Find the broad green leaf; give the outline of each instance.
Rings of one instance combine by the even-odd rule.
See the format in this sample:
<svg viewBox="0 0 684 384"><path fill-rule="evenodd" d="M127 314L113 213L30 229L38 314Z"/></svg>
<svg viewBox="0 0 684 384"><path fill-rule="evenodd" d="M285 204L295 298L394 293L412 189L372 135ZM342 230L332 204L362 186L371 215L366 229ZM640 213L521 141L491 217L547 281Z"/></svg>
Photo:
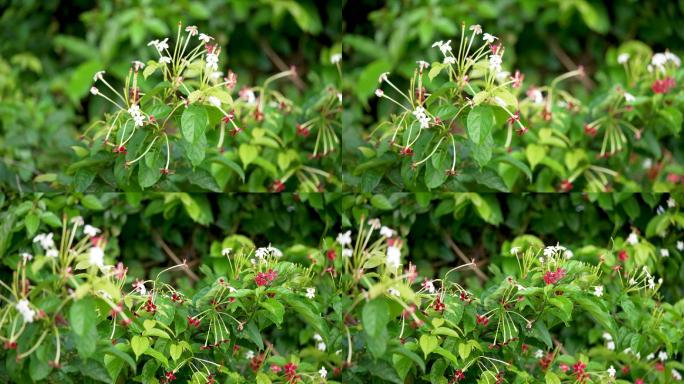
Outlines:
<svg viewBox="0 0 684 384"><path fill-rule="evenodd" d="M529 144L526 149L525 154L533 171L536 165L540 163L545 156L546 152L544 147L536 144Z"/></svg>
<svg viewBox="0 0 684 384"><path fill-rule="evenodd" d="M420 346L425 358L439 346L439 339L437 336L429 335L421 335L419 342Z"/></svg>
<svg viewBox="0 0 684 384"><path fill-rule="evenodd" d="M480 105L473 108L469 113L467 119L467 130L469 138L471 141L477 144L483 144L486 138L490 136L494 123L494 116L491 107L484 105Z"/></svg>
<svg viewBox="0 0 684 384"><path fill-rule="evenodd" d="M150 341L148 337L140 336L132 336L131 342L131 346L133 351L136 356L136 360L144 353L147 351L150 346Z"/></svg>
<svg viewBox="0 0 684 384"><path fill-rule="evenodd" d="M258 147L252 145L242 143L239 148L238 153L240 158L243 164L243 168L246 169L249 164L252 163L259 153Z"/></svg>
<svg viewBox="0 0 684 384"><path fill-rule="evenodd" d="M366 333L371 336L379 336L386 327L389 321L389 307L386 301L382 298L376 298L366 303L363 308L362 313L362 323Z"/></svg>
<svg viewBox="0 0 684 384"><path fill-rule="evenodd" d="M204 136L208 125L209 124L207 111L204 107L197 105L189 105L183 112L181 118L181 129L184 139L190 143L196 144L200 136Z"/></svg>
<svg viewBox="0 0 684 384"><path fill-rule="evenodd" d="M70 325L73 332L80 336L85 336L90 330L95 328L97 319L96 306L94 299L88 297L75 301L72 305L69 312L70 314Z"/></svg>
<svg viewBox="0 0 684 384"><path fill-rule="evenodd" d="M40 218L37 213L33 212L32 212L28 214L27 215L24 220L25 226L27 230L28 237L32 237L36 232L40 224Z"/></svg>
<svg viewBox="0 0 684 384"><path fill-rule="evenodd" d="M390 210L394 208L392 204L387 197L383 195L378 194L372 196L370 201L372 206L378 209L385 210Z"/></svg>

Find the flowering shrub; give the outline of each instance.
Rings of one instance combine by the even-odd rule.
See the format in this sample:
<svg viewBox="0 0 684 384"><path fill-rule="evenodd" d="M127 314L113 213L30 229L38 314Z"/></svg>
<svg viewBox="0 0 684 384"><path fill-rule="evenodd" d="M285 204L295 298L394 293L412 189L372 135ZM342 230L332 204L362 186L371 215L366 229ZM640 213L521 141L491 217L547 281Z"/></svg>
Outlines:
<svg viewBox="0 0 684 384"><path fill-rule="evenodd" d="M504 71L506 48L498 37L484 32L480 26L462 24L457 40L437 41L431 46L440 51L442 59L432 63L417 61L406 93L392 82L388 73L381 73L375 95L400 112L383 117L365 136L370 144L360 148L358 162L350 165L352 184L364 191L392 188L415 190L434 189L570 191L577 188L587 191L608 191L617 185L626 190L654 189L669 190L679 185L683 174L677 143L682 124L681 82L683 75L680 58L670 50L656 54L642 42L630 41L609 52L606 58L611 69L610 78L602 77L602 88L587 95L560 87L567 80L573 78L588 81L582 66L557 77L547 85L524 85L525 75L519 70Z"/></svg>
<svg viewBox="0 0 684 384"><path fill-rule="evenodd" d="M237 178L251 190L284 191L288 180L297 180L295 189L301 192L323 190L327 186L337 188L337 167L334 155L339 144L338 133L341 95L331 84L311 96L303 105L297 105L274 86L278 80L298 77L295 67L269 77L259 86L238 85L238 76L229 69L226 75L218 70L221 49L212 36L199 32L196 26L183 27L179 22L175 41L169 43L169 38L149 42L160 58L146 62L133 61L121 93L108 81L104 71L95 73L90 91L93 96L103 98L114 106L115 111L89 127L85 146L75 147L75 151L82 159L69 167L68 172L74 175L73 182L77 190L85 190L99 174L103 183L121 188L148 188L159 184L167 190L174 185L205 190L220 191L230 187L232 179Z"/></svg>
<svg viewBox="0 0 684 384"><path fill-rule="evenodd" d="M407 244L417 241L375 219L360 218L358 228L323 238L316 248L300 244L258 247L245 236L235 235L210 243L195 286L174 283L170 274L191 273L187 261L162 269L145 279L129 277L128 265L111 257L117 252L115 232L85 224L82 218L66 213L60 222L62 233L40 232L2 260L15 271L10 279L1 282L0 334L7 370L0 372L15 380L69 379L84 375L99 381L189 382L453 382L503 382L664 383L681 381L682 332L677 326L684 316L682 301L669 303L660 297L662 260L681 257L681 214L672 198L644 230L615 237L610 249L585 243L571 249L558 245L546 246L536 235L521 235L501 243L501 263L493 264L479 285L465 278L472 270L481 272L475 260L432 276L415 265ZM660 251L646 238L664 236Z"/></svg>

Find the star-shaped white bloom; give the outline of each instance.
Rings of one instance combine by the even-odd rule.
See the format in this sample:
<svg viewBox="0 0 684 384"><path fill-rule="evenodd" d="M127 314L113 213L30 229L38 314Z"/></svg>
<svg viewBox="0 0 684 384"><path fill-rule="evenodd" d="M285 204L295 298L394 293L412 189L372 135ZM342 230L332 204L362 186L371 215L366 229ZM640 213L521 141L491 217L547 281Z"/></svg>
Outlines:
<svg viewBox="0 0 684 384"><path fill-rule="evenodd" d="M336 239L337 242L342 246L351 245L352 240L351 237L351 229L347 231L342 233L339 233Z"/></svg>
<svg viewBox="0 0 684 384"><path fill-rule="evenodd" d="M100 229L90 225L85 225L83 229L84 234L88 236L89 237L93 237L98 236L96 235L102 231Z"/></svg>

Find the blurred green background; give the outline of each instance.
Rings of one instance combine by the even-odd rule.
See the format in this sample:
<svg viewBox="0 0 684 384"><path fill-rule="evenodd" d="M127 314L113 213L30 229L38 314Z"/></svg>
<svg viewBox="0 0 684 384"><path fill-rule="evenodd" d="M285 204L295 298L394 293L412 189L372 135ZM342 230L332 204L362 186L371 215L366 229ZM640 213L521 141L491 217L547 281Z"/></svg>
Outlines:
<svg viewBox="0 0 684 384"><path fill-rule="evenodd" d="M179 20L185 25L197 25L200 31L213 36L222 47L221 70L231 69L239 75L238 86L257 82L292 65L297 66L305 86L304 91L287 93L295 102L306 99L308 92L317 92L325 84L338 78L337 69L329 63L331 50L340 50L342 7L340 1L288 0L213 0L203 1L121 0L77 1L35 0L0 0L0 108L0 188L16 190L43 190L46 185L33 181L37 175L65 170L73 156L70 146L74 145L89 122L101 114L107 107L102 100L89 98L88 93L94 72L103 68L120 82L126 74L132 60L146 61L155 55L146 42L174 34Z"/></svg>
<svg viewBox="0 0 684 384"><path fill-rule="evenodd" d="M379 103L373 94L380 74L389 70L393 82L401 88L408 89L408 80L412 74L418 60L433 62L439 59L439 49L430 48L434 41L449 40L459 42L461 21L467 25L480 24L484 31L499 37L506 49L504 64L506 70L519 70L525 75L524 86L549 83L557 75L583 65L588 75L588 80L581 82L574 80L564 85L577 97L586 100L601 89L613 86L619 82L622 69L615 61L615 50L621 43L632 40L639 40L647 44L657 53L669 49L681 56L684 43L684 30L680 27L684 16L684 0L632 0L610 1L586 0L465 0L461 1L439 0L358 0L346 2L343 10L345 35L343 41L345 60L346 109L343 118L344 123L343 162L348 189L359 188L359 177L350 173L354 166L362 161L358 148L365 138L364 134L378 122L389 116L394 107L391 103Z"/></svg>

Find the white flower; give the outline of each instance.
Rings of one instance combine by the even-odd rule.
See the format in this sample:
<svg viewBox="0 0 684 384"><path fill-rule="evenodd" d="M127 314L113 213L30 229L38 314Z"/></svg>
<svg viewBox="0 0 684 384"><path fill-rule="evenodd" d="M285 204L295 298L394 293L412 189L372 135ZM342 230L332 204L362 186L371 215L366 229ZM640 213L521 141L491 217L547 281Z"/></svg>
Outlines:
<svg viewBox="0 0 684 384"><path fill-rule="evenodd" d="M502 57L498 55L494 54L490 56L489 63L489 68L495 72L499 72L501 69Z"/></svg>
<svg viewBox="0 0 684 384"><path fill-rule="evenodd" d="M341 53L338 53L331 55L330 62L331 60L331 64L336 64L340 62L342 58L342 54Z"/></svg>
<svg viewBox="0 0 684 384"><path fill-rule="evenodd" d="M380 234L385 237L388 238L390 238L394 236L395 232L394 230L388 227L384 226L382 226L380 230Z"/></svg>
<svg viewBox="0 0 684 384"><path fill-rule="evenodd" d="M528 97L532 100L534 104L541 104L544 102L544 98L542 93L541 90L537 89L533 89L528 92Z"/></svg>
<svg viewBox="0 0 684 384"><path fill-rule="evenodd" d="M245 354L245 358L247 359L251 359L255 357L255 353L251 350L248 350Z"/></svg>
<svg viewBox="0 0 684 384"><path fill-rule="evenodd" d="M555 255L557 251L555 246L546 246L543 252L544 256L547 257L551 257Z"/></svg>
<svg viewBox="0 0 684 384"><path fill-rule="evenodd" d="M540 359L544 356L544 352L540 349L538 349L535 353L535 357L536 359Z"/></svg>
<svg viewBox="0 0 684 384"><path fill-rule="evenodd" d="M420 60L422 61L420 61L415 62L417 63L420 70L422 70L427 68L431 65L428 62Z"/></svg>
<svg viewBox="0 0 684 384"><path fill-rule="evenodd" d="M218 71L218 55L214 53L208 53L206 56L206 67L214 71Z"/></svg>
<svg viewBox="0 0 684 384"><path fill-rule="evenodd" d="M427 279L421 284L423 288L429 292L429 293L434 294L436 290L434 285L432 281L428 279Z"/></svg>
<svg viewBox="0 0 684 384"><path fill-rule="evenodd" d="M442 41L435 42L432 46L433 47L439 47L440 51L445 55L445 57L447 52L451 52L452 50L451 45L450 47L451 40L449 40L445 43Z"/></svg>
<svg viewBox="0 0 684 384"><path fill-rule="evenodd" d="M430 119L429 115L428 117L424 108L420 106L418 106L412 113L416 118L419 122L422 129L429 128Z"/></svg>
<svg viewBox="0 0 684 384"><path fill-rule="evenodd" d="M76 226L79 226L84 224L84 220L83 220L82 216L76 216L70 219L70 223Z"/></svg>
<svg viewBox="0 0 684 384"><path fill-rule="evenodd" d="M446 56L444 59L443 63L446 64L456 64L456 60L455 57L451 56Z"/></svg>
<svg viewBox="0 0 684 384"><path fill-rule="evenodd" d="M386 264L387 268L393 271L394 271L399 267L400 263L400 249L394 246L389 246L387 249L386 260Z"/></svg>
<svg viewBox="0 0 684 384"><path fill-rule="evenodd" d="M625 101L628 103L633 103L636 99L632 94L625 92L624 95Z"/></svg>
<svg viewBox="0 0 684 384"><path fill-rule="evenodd" d="M654 277L650 277L648 280L648 283L649 289L655 289L655 279Z"/></svg>
<svg viewBox="0 0 684 384"><path fill-rule="evenodd" d="M94 237L101 231L100 229L90 225L85 225L83 229L84 234L88 236L89 237Z"/></svg>
<svg viewBox="0 0 684 384"><path fill-rule="evenodd" d="M623 64L627 62L629 60L630 56L628 53L623 53L619 55L618 54L617 61L619 64Z"/></svg>
<svg viewBox="0 0 684 384"><path fill-rule="evenodd" d="M521 248L519 247L512 247L510 250L510 254L515 255L517 255L520 251Z"/></svg>
<svg viewBox="0 0 684 384"><path fill-rule="evenodd" d="M381 222L378 218L368 219L368 224L373 230L377 230L381 228Z"/></svg>
<svg viewBox="0 0 684 384"><path fill-rule="evenodd" d="M93 77L93 81L102 80L105 72L106 71L102 70L97 72L96 72Z"/></svg>
<svg viewBox="0 0 684 384"><path fill-rule="evenodd" d="M328 373L325 367L321 367L321 368L318 372L321 378L325 379L327 377L327 373Z"/></svg>
<svg viewBox="0 0 684 384"><path fill-rule="evenodd" d="M680 381L682 380L682 376L677 370L673 369L672 368L671 373L672 378L676 380L676 381Z"/></svg>
<svg viewBox="0 0 684 384"><path fill-rule="evenodd" d="M564 252L564 255L566 259L571 259L574 255L574 254L570 249L566 249Z"/></svg>
<svg viewBox="0 0 684 384"><path fill-rule="evenodd" d="M608 350L614 351L615 349L615 345L614 341L610 340L612 341L608 341L606 346Z"/></svg>
<svg viewBox="0 0 684 384"><path fill-rule="evenodd" d="M200 33L198 39L203 42L205 43L209 43L214 38L208 35L203 33Z"/></svg>
<svg viewBox="0 0 684 384"><path fill-rule="evenodd" d="M633 278L632 277L629 281L629 285L636 285L637 283L637 281Z"/></svg>
<svg viewBox="0 0 684 384"><path fill-rule="evenodd" d="M684 250L684 241L677 241L676 246L677 250L682 251Z"/></svg>
<svg viewBox="0 0 684 384"><path fill-rule="evenodd" d="M161 53L162 50L170 48L169 47L167 43L168 39L169 38L166 38L163 40L157 42L159 43L155 44L156 49Z"/></svg>
<svg viewBox="0 0 684 384"><path fill-rule="evenodd" d="M658 358L659 360L664 362L665 361L668 359L668 354L664 351L660 351L658 354Z"/></svg>
<svg viewBox="0 0 684 384"><path fill-rule="evenodd" d="M652 65L656 67L662 68L667 61L667 55L666 57L664 53L657 53L653 55L651 62Z"/></svg>
<svg viewBox="0 0 684 384"><path fill-rule="evenodd" d="M395 296L399 297L400 296L400 292L397 289L393 288L389 288L388 291L389 294Z"/></svg>
<svg viewBox="0 0 684 384"><path fill-rule="evenodd" d="M379 83L386 82L388 79L388 74L389 76L390 72L383 72L385 73L380 73L382 74L378 77L378 81Z"/></svg>
<svg viewBox="0 0 684 384"><path fill-rule="evenodd" d="M307 291L305 295L305 296L310 299L314 299L315 297L315 288L311 288L313 287L305 289Z"/></svg>
<svg viewBox="0 0 684 384"><path fill-rule="evenodd" d="M647 355L646 358L649 361L654 359L655 357L654 353L651 353Z"/></svg>
<svg viewBox="0 0 684 384"><path fill-rule="evenodd" d="M197 26L187 26L185 29L186 32L188 32L190 36L194 36L198 34L198 30Z"/></svg>
<svg viewBox="0 0 684 384"><path fill-rule="evenodd" d="M91 266L96 266L100 268L104 267L104 252L102 248L98 247L91 247L88 254L88 259Z"/></svg>
<svg viewBox="0 0 684 384"><path fill-rule="evenodd" d="M38 242L43 249L45 250L56 247L53 238L54 234L53 233L49 233L49 234L42 233L35 236L33 240L34 243Z"/></svg>
<svg viewBox="0 0 684 384"><path fill-rule="evenodd" d="M339 233L336 239L337 242L342 246L351 245L352 240L351 237L351 230L349 230L343 233Z"/></svg>
<svg viewBox="0 0 684 384"><path fill-rule="evenodd" d="M22 315L24 322L31 323L33 322L35 314L36 314L35 310L34 310L30 308L28 300L24 299L22 299L15 304L15 309Z"/></svg>
<svg viewBox="0 0 684 384"><path fill-rule="evenodd" d="M98 95L99 94L99 90L95 87L94 86L90 88L90 93L94 95Z"/></svg>
<svg viewBox="0 0 684 384"><path fill-rule="evenodd" d="M602 338L606 340L611 340L613 339L611 334L607 332L605 332L602 334Z"/></svg>
<svg viewBox="0 0 684 384"><path fill-rule="evenodd" d="M136 70L136 71L144 68L145 66L145 64L143 62L139 61L134 61L132 62L134 70Z"/></svg>
<svg viewBox="0 0 684 384"><path fill-rule="evenodd" d="M230 248L223 248L221 252L221 255L225 257L228 257L232 251L232 249Z"/></svg>
<svg viewBox="0 0 684 384"><path fill-rule="evenodd" d="M345 248L343 249L342 250L342 257L346 257L348 258L352 256L353 254L353 250L349 248Z"/></svg>
<svg viewBox="0 0 684 384"><path fill-rule="evenodd" d="M313 339L317 341L318 342L323 341L323 339L320 334L316 333L313 335Z"/></svg>
<svg viewBox="0 0 684 384"><path fill-rule="evenodd" d="M595 286L594 288L594 292L593 294L598 297L602 297L603 296L603 292L604 288L603 286Z"/></svg>
<svg viewBox="0 0 684 384"><path fill-rule="evenodd" d="M476 24L469 27L469 30L473 31L473 32L475 35L482 34L482 29L480 25Z"/></svg>
<svg viewBox="0 0 684 384"><path fill-rule="evenodd" d="M221 100L214 96L209 96L208 98L208 102L212 105L219 108L221 107Z"/></svg>
<svg viewBox="0 0 684 384"><path fill-rule="evenodd" d="M317 349L320 351L325 351L327 347L325 343L324 342L321 342L317 343Z"/></svg>
<svg viewBox="0 0 684 384"><path fill-rule="evenodd" d="M58 257L59 254L57 249L53 248L46 250L46 256L50 258L54 258Z"/></svg>
<svg viewBox="0 0 684 384"><path fill-rule="evenodd" d="M659 215L663 214L665 212L665 208L661 205L659 205L656 210L656 213Z"/></svg>
<svg viewBox="0 0 684 384"><path fill-rule="evenodd" d="M137 281L132 284L134 291L136 291L141 295L146 295L147 291L144 282L135 280Z"/></svg>
<svg viewBox="0 0 684 384"><path fill-rule="evenodd" d="M494 41L498 39L497 37L492 35L488 33L484 33L483 36L483 40L490 44L494 42Z"/></svg>
<svg viewBox="0 0 684 384"><path fill-rule="evenodd" d="M668 208L674 208L676 205L676 201L670 196L667 201Z"/></svg>
<svg viewBox="0 0 684 384"><path fill-rule="evenodd" d="M627 241L630 245L636 245L638 242L638 237L636 233L633 232L628 236Z"/></svg>
<svg viewBox="0 0 684 384"><path fill-rule="evenodd" d="M376 89L375 93L376 97L382 97L384 95L384 91L383 90L378 88L379 89Z"/></svg>
<svg viewBox="0 0 684 384"><path fill-rule="evenodd" d="M669 257L669 250L664 248L660 249L661 258L662 257Z"/></svg>
<svg viewBox="0 0 684 384"><path fill-rule="evenodd" d="M607 371L610 377L615 377L616 371L612 364Z"/></svg>
<svg viewBox="0 0 684 384"><path fill-rule="evenodd" d="M171 58L167 56L161 56L159 60L159 63L162 64L167 64L171 63Z"/></svg>
<svg viewBox="0 0 684 384"><path fill-rule="evenodd" d="M24 252L19 255L22 257L25 262L27 262L31 260L33 256L30 253Z"/></svg>
<svg viewBox="0 0 684 384"><path fill-rule="evenodd" d="M681 61L679 57L676 55L668 51L669 52L665 52L665 54L667 61L671 61L676 67L679 67L681 65Z"/></svg>

